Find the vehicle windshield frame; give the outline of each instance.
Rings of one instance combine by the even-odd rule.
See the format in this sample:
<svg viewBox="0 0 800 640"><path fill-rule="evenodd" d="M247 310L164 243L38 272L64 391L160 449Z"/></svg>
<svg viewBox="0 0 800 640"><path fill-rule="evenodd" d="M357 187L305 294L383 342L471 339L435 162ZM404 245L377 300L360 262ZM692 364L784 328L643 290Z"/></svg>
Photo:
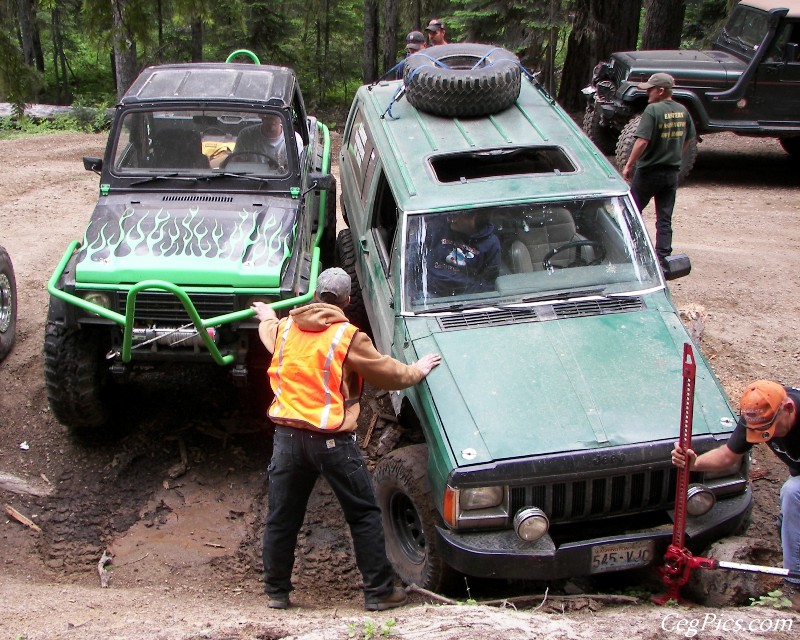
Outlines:
<svg viewBox="0 0 800 640"><path fill-rule="evenodd" d="M114 129L111 145L109 170L114 177L120 179L175 175L204 177L236 174L281 179L287 178L293 173L292 168L298 166L302 145L297 139L293 145L290 140L291 125L284 110L230 105L210 106L149 104L141 107L125 109ZM261 125L263 116L271 116L279 119L283 129L281 139L282 152L279 162L269 161L256 152L248 152L243 156L229 158L235 151L238 137L244 129Z"/></svg>
<svg viewBox="0 0 800 640"><path fill-rule="evenodd" d="M665 283L642 219L628 193L544 201L532 203L443 211L409 213L403 217L400 249L401 265L400 274L401 314L440 313L480 308L549 304L561 299L580 297L608 297L641 295L663 288ZM556 222L570 221L565 211L570 214L572 227L560 233L575 234L570 242L577 243L550 256L550 269L544 270L544 258L556 247L566 245L551 232L549 246L534 245L532 238L538 238ZM468 241L452 226L459 215L481 219ZM462 277L472 265L477 285L471 280L466 289L460 289ZM499 250L499 262L493 257ZM472 259L486 261L480 265ZM443 238L436 243L433 236Z"/></svg>

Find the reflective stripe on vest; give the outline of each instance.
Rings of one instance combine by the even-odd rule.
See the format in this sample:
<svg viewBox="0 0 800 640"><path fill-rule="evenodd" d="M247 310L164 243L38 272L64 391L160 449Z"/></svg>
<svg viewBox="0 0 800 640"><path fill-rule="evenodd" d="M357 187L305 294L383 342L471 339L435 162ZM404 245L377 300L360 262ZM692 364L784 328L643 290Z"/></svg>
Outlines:
<svg viewBox="0 0 800 640"><path fill-rule="evenodd" d="M284 424L298 423L320 430L336 430L343 424L345 415L345 403L342 391L342 378L343 366L353 337L359 329L347 322L337 323L320 332L312 332L299 330L291 317L279 323L274 354L268 373L274 396L268 415Z"/></svg>

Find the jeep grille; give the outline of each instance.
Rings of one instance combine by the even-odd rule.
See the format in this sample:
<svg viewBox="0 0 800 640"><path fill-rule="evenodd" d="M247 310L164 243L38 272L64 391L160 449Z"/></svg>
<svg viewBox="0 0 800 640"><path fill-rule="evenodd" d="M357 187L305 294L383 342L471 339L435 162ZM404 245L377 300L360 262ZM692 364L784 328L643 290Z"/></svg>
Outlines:
<svg viewBox="0 0 800 640"><path fill-rule="evenodd" d="M453 314L439 317L440 326L444 331L542 321L638 311L644 310L646 306L642 298L630 297L609 299L559 303L557 304L515 309L500 309L477 312Z"/></svg>
<svg viewBox="0 0 800 640"><path fill-rule="evenodd" d="M670 467L604 477L584 478L577 480L510 488L510 509L512 514L527 506L538 506L546 512L552 523L562 523L590 519L600 516L627 515L632 513L656 510L672 506L674 502L677 472L675 467Z"/></svg>
<svg viewBox="0 0 800 640"><path fill-rule="evenodd" d="M138 294L136 298L135 317L138 322L176 322L182 324L190 322L189 317L178 298L171 293L153 292L143 292ZM190 294L190 298L201 318L206 319L227 313L235 311L235 296L230 294ZM126 292L116 292L116 310L120 313L125 314Z"/></svg>

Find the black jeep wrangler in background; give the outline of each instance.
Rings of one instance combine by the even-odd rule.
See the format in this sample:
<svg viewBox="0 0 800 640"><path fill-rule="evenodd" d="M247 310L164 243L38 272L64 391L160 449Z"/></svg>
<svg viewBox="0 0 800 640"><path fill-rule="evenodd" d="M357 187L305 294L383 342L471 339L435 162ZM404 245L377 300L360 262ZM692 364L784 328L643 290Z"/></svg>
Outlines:
<svg viewBox="0 0 800 640"><path fill-rule="evenodd" d="M800 0L744 0L736 6L710 51L682 50L631 51L614 53L609 61L599 63L595 68L590 86L583 90L588 99L583 125L584 131L604 154L615 154L619 169L625 165L634 141L634 134L647 101L646 93L636 87L654 72L667 72L676 79L672 98L688 107L699 135L727 131L746 136L777 137L784 149L795 158L800 157ZM685 155L681 174L684 178L691 170L697 155L697 141L693 141Z"/></svg>

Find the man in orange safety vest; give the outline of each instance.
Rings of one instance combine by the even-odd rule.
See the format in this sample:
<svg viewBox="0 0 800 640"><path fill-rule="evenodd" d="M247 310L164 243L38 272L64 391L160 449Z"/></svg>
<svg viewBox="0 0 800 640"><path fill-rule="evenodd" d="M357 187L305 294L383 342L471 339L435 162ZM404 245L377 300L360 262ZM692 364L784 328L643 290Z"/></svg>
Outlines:
<svg viewBox="0 0 800 640"><path fill-rule="evenodd" d="M269 468L269 512L263 540L264 581L270 608L283 609L288 607L297 536L304 520L307 503L319 475L325 478L338 498L351 532L358 567L363 579L366 609L372 611L391 609L406 603L406 591L394 586L395 574L386 556L383 529L370 474L354 439L363 380L385 390L397 390L419 383L440 361L439 354L427 354L410 366L377 351L369 337L347 321L344 311L350 299L351 279L343 269L331 268L319 274L313 303L290 311L288 317L278 319L273 309L264 303L255 303L252 307L260 321L259 337L273 355L268 374L274 397L267 414L275 425L272 459Z"/></svg>

